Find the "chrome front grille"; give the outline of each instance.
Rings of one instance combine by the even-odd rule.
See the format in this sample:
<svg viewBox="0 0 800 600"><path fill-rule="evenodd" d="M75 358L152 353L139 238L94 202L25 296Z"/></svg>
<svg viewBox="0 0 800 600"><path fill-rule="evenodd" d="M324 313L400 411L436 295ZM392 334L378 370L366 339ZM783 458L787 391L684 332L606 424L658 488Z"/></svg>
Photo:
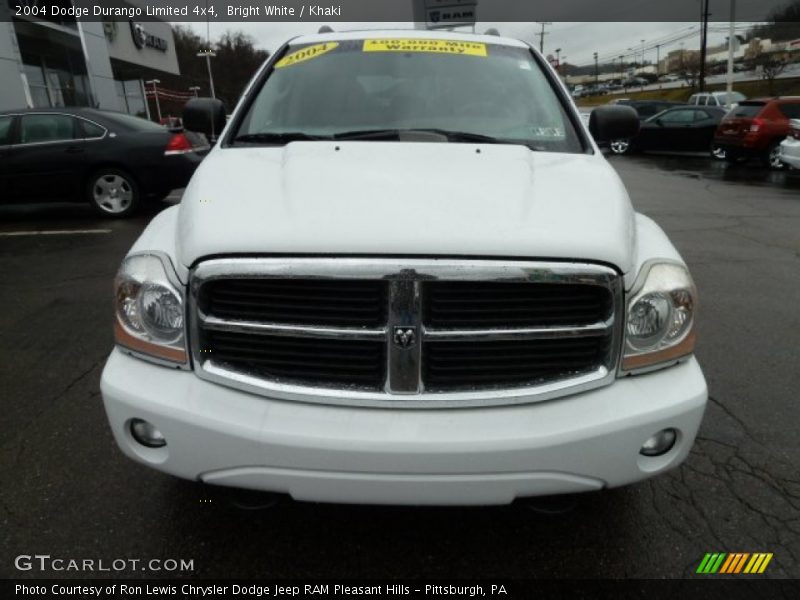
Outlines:
<svg viewBox="0 0 800 600"><path fill-rule="evenodd" d="M523 403L556 397L610 383L614 377L619 353L622 300L620 276L610 267L584 263L435 259L298 258L213 259L199 264L192 272L189 314L191 347L196 372L202 378L275 398L312 402L374 406L432 407Z"/></svg>

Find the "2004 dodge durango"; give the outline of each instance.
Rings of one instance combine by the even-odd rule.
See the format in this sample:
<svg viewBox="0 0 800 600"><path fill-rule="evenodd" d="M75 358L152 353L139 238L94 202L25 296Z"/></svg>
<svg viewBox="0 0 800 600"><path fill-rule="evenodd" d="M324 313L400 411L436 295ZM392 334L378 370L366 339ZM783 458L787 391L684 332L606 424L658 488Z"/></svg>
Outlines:
<svg viewBox="0 0 800 600"><path fill-rule="evenodd" d="M639 122L630 107L596 108L587 129L551 66L528 44L499 36L425 32L375 31L311 35L288 41L255 75L227 123L220 102L199 98L186 105L185 126L219 138L194 175L179 205L156 216L124 259L115 282L115 346L100 382L105 408L118 445L127 456L166 473L211 484L286 493L299 500L391 504L505 504L519 497L590 491L629 484L674 468L689 454L708 399L704 378L694 356L697 292L684 262L658 225L633 210L625 188L593 141L633 137Z"/></svg>

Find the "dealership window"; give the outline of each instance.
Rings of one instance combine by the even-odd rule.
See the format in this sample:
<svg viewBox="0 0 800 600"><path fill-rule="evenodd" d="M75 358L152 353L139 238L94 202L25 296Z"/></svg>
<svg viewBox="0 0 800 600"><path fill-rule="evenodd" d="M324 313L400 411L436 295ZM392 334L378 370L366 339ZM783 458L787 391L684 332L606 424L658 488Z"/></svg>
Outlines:
<svg viewBox="0 0 800 600"><path fill-rule="evenodd" d="M26 38L20 46L30 48L34 51L27 51L22 53L24 71L30 91L33 106L39 108L74 106L91 106L88 79L84 64L79 53L66 48L60 55L51 51L45 52Z"/></svg>
<svg viewBox="0 0 800 600"><path fill-rule="evenodd" d="M142 93L142 84L139 79L122 81L116 80L115 83L120 105L127 113L138 116L145 117L147 116L144 99Z"/></svg>
<svg viewBox="0 0 800 600"><path fill-rule="evenodd" d="M28 83L34 107L50 107L52 104L43 71L42 66L26 64L24 70Z"/></svg>

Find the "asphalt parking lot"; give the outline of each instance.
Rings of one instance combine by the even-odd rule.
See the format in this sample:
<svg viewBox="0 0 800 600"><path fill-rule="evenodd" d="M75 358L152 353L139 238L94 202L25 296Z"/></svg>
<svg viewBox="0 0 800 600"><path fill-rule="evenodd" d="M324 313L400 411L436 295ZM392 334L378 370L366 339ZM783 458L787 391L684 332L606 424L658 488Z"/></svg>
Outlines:
<svg viewBox="0 0 800 600"><path fill-rule="evenodd" d="M83 575L79 573L22 573L13 568L15 555L40 553L69 558L180 558L194 560L193 577L560 577L667 578L691 576L706 552L774 552L766 576L800 578L800 405L795 391L800 387L800 181L798 173L771 173L755 167L731 167L702 158L637 156L612 158L638 209L659 222L688 261L701 297L699 359L708 379L711 399L697 444L683 467L646 483L586 496L570 512L548 516L524 506L479 509L368 507L287 503L264 511L231 507L226 494L191 482L177 480L128 461L117 449L107 425L99 394L100 371L111 348L111 281L121 258L154 213L123 222L98 219L87 208L67 206L0 207L0 395L2 399L0 466L1 577ZM73 235L33 235L33 231L84 230ZM161 573L122 572L122 576L157 576Z"/></svg>

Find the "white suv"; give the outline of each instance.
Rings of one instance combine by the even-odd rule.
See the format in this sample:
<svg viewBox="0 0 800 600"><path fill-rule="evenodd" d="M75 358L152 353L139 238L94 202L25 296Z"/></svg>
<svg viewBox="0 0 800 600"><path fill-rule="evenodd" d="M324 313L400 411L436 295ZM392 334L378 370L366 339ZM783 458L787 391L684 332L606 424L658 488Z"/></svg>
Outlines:
<svg viewBox="0 0 800 600"><path fill-rule="evenodd" d="M624 186L592 140L630 138L638 132L638 118L629 106L598 107L585 127L558 76L537 51L519 40L457 33L380 31L310 35L288 41L256 74L226 126L222 104L207 98L190 101L184 114L185 126L220 139L190 181L181 204L156 216L125 258L115 282L115 347L103 371L101 390L113 434L124 454L155 469L206 483L286 493L300 500L396 504L504 504L518 497L596 490L632 483L676 467L689 453L706 407L707 387L694 353L697 292L684 262L657 223L633 210Z"/></svg>
<svg viewBox="0 0 800 600"><path fill-rule="evenodd" d="M704 92L691 95L687 102L689 105L710 106L717 106L729 109L734 108L747 97L739 92L732 91L729 98L728 92L722 91L716 92Z"/></svg>

